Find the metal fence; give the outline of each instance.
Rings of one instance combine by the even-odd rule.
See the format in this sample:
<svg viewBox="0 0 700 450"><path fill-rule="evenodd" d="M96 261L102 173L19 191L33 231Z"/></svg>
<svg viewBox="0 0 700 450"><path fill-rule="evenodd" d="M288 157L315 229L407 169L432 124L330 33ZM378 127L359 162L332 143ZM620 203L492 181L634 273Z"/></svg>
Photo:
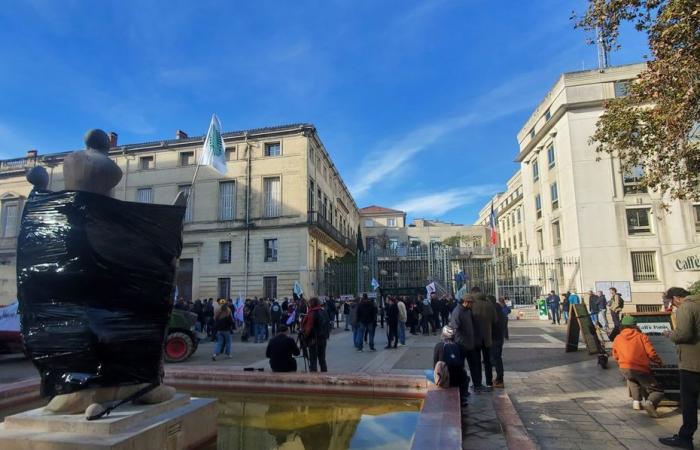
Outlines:
<svg viewBox="0 0 700 450"><path fill-rule="evenodd" d="M338 296L372 291L372 279L378 280L380 292L402 295L424 294L426 285L434 281L439 294L450 294L459 289L457 274L463 272L463 278L468 286L479 286L486 294L494 294L498 281L498 296L507 296L516 305L530 305L537 298L552 290L558 293L576 289L579 285L579 262L577 258L559 258L531 260L520 262L514 255L502 254L495 258L479 248L471 249L437 245L392 249L371 248L363 252L327 261L320 276L319 290L321 294Z"/></svg>

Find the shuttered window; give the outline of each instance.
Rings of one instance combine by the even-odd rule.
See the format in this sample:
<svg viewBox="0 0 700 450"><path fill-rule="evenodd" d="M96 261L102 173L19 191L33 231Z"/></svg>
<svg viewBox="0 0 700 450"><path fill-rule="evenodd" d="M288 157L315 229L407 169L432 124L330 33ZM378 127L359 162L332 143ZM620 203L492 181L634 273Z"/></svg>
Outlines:
<svg viewBox="0 0 700 450"><path fill-rule="evenodd" d="M631 253L633 276L634 281L654 281L658 280L656 269L655 251L640 251Z"/></svg>
<svg viewBox="0 0 700 450"><path fill-rule="evenodd" d="M280 215L281 203L281 188L280 177L263 178L264 207L263 212L264 217L276 217Z"/></svg>
<svg viewBox="0 0 700 450"><path fill-rule="evenodd" d="M234 220L235 206L235 182L233 181L219 182L219 216L220 220L225 221Z"/></svg>
<svg viewBox="0 0 700 450"><path fill-rule="evenodd" d="M4 205L2 213L3 237L15 237L17 233L19 214L19 205L16 203L10 203Z"/></svg>
<svg viewBox="0 0 700 450"><path fill-rule="evenodd" d="M140 188L138 189L137 190L136 201L142 203L153 203L153 192L152 188Z"/></svg>

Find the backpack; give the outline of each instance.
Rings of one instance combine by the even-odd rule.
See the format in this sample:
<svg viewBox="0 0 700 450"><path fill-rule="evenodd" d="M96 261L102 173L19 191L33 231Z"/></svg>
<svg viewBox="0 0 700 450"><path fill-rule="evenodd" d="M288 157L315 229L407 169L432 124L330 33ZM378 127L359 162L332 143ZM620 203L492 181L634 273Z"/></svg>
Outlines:
<svg viewBox="0 0 700 450"><path fill-rule="evenodd" d="M618 295L620 309L623 309L624 307L624 303L625 303L623 298L618 292L617 296Z"/></svg>
<svg viewBox="0 0 700 450"><path fill-rule="evenodd" d="M272 306L272 311L275 312L275 313L280 311L280 307L279 304L275 303Z"/></svg>
<svg viewBox="0 0 700 450"><path fill-rule="evenodd" d="M449 369L447 365L444 361L438 361L435 366L434 371L434 378L435 384L439 387L444 388L448 388L450 384L449 375Z"/></svg>
<svg viewBox="0 0 700 450"><path fill-rule="evenodd" d="M442 361L449 367L458 367L463 365L463 361L461 357L460 347L454 342L448 342L444 344Z"/></svg>
<svg viewBox="0 0 700 450"><path fill-rule="evenodd" d="M316 335L324 339L328 339L330 335L332 326L330 320L329 316L325 310L322 309L317 311L317 318L318 318L317 322Z"/></svg>

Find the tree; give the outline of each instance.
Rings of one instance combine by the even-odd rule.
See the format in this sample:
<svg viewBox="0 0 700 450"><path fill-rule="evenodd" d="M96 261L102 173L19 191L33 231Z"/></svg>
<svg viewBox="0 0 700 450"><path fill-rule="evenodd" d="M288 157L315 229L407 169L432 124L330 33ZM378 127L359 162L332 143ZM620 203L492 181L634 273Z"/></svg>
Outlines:
<svg viewBox="0 0 700 450"><path fill-rule="evenodd" d="M591 139L598 152L606 152L619 158L623 172L631 172L640 165L645 169L640 181L642 186L657 190L673 199L700 199L700 2L696 0L590 0L585 15L581 18L574 16L577 26L590 32L595 31L606 48L618 49L619 26L625 22L632 22L636 29L647 34L652 58L638 78L630 84L627 96L610 100L597 124L597 129Z"/></svg>
<svg viewBox="0 0 700 450"><path fill-rule="evenodd" d="M444 239L442 242L443 245L455 247L460 247L462 242L464 241L464 238L460 235L462 234L457 234Z"/></svg>

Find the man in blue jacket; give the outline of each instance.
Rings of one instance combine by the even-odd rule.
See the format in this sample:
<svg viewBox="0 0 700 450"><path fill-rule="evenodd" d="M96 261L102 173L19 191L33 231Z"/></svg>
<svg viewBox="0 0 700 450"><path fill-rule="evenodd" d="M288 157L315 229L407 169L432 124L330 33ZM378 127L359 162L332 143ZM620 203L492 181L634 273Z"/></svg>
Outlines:
<svg viewBox="0 0 700 450"><path fill-rule="evenodd" d="M560 319L559 296L552 290L546 299L548 307L550 311L552 320L552 324L560 324Z"/></svg>

